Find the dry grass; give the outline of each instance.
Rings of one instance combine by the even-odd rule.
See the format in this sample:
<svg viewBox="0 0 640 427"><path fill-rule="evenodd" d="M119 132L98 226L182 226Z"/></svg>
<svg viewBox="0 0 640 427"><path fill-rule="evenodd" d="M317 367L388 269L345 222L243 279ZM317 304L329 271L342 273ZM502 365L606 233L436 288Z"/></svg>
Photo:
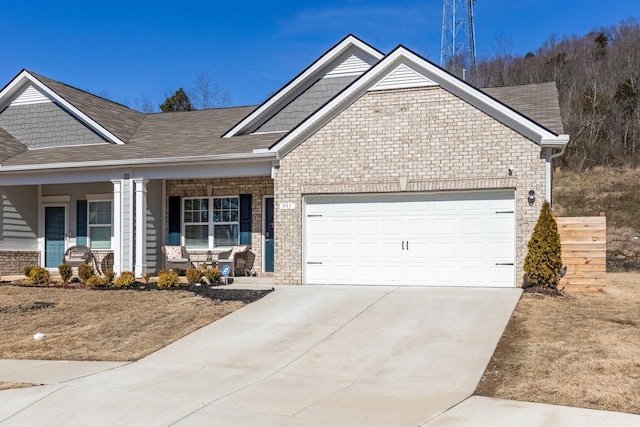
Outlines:
<svg viewBox="0 0 640 427"><path fill-rule="evenodd" d="M35 386L35 384L19 382L6 382L0 381L0 391L4 390L21 388L25 388Z"/></svg>
<svg viewBox="0 0 640 427"><path fill-rule="evenodd" d="M236 301L213 301L185 291L104 291L81 289L33 288L0 285L0 358L13 359L130 361L139 359L196 330L242 307L244 303ZM55 302L54 308L33 309L33 302ZM35 341L33 335L38 332L46 333L44 341Z"/></svg>
<svg viewBox="0 0 640 427"><path fill-rule="evenodd" d="M475 394L501 398L625 412L640 414L640 314L640 273L608 273L606 292L593 294L571 294L565 299L524 293Z"/></svg>
<svg viewBox="0 0 640 427"><path fill-rule="evenodd" d="M580 173L558 170L554 175L554 210L560 216L596 216L601 212L605 212L607 219L607 271L638 271L640 267L640 193L637 186L640 181L640 170L595 168Z"/></svg>

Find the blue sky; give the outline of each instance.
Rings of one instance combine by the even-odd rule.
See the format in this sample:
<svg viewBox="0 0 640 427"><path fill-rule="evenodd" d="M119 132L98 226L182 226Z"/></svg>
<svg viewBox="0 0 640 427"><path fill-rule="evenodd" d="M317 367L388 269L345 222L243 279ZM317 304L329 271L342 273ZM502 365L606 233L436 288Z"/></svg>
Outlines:
<svg viewBox="0 0 640 427"><path fill-rule="evenodd" d="M404 1L372 1L350 0L313 2L301 1L239 2L197 1L76 1L23 0L4 2L0 10L3 34L1 39L0 88L24 68L118 102L133 105L136 99L149 98L155 107L179 87L190 88L195 84L197 74L203 72L231 93L232 105L251 105L259 103L294 77L313 61L350 32L386 53L401 44L437 63L439 63L442 16L442 0ZM475 7L476 36L478 56L483 57L506 47L511 54L522 55L537 48L551 35L582 35L603 26L610 26L630 18L640 19L640 0L477 0Z"/></svg>

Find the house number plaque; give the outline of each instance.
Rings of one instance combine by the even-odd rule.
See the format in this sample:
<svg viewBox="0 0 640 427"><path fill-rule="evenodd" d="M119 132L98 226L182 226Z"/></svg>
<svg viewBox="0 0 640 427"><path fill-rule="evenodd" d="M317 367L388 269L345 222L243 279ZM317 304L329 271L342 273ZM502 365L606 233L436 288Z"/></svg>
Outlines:
<svg viewBox="0 0 640 427"><path fill-rule="evenodd" d="M295 209L296 206L295 203L280 203L279 208L281 210L291 210Z"/></svg>

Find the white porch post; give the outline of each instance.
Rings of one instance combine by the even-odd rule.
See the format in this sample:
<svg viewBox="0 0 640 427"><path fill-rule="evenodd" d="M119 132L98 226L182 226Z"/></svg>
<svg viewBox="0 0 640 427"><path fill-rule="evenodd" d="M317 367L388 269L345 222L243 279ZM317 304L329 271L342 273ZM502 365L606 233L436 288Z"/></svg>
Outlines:
<svg viewBox="0 0 640 427"><path fill-rule="evenodd" d="M122 271L122 248L123 244L122 237L122 196L121 194L122 184L121 180L112 180L113 186L114 186L113 195L113 243L114 259L113 272L118 276Z"/></svg>
<svg viewBox="0 0 640 427"><path fill-rule="evenodd" d="M141 179L134 179L135 189L135 210L136 214L135 221L135 273L136 277L143 277L146 273L147 268L146 251L146 231L147 191L146 186L149 180Z"/></svg>

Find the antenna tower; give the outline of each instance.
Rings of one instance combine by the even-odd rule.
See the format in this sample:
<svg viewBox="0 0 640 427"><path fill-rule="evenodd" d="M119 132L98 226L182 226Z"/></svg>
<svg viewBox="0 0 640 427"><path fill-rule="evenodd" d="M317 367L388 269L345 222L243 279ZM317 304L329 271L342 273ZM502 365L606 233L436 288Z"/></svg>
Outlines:
<svg viewBox="0 0 640 427"><path fill-rule="evenodd" d="M476 67L476 54L474 20L474 15L473 8L476 0L443 0L443 9L442 32L440 59L440 67L447 67L456 74L462 74L463 79L468 67L472 72Z"/></svg>

